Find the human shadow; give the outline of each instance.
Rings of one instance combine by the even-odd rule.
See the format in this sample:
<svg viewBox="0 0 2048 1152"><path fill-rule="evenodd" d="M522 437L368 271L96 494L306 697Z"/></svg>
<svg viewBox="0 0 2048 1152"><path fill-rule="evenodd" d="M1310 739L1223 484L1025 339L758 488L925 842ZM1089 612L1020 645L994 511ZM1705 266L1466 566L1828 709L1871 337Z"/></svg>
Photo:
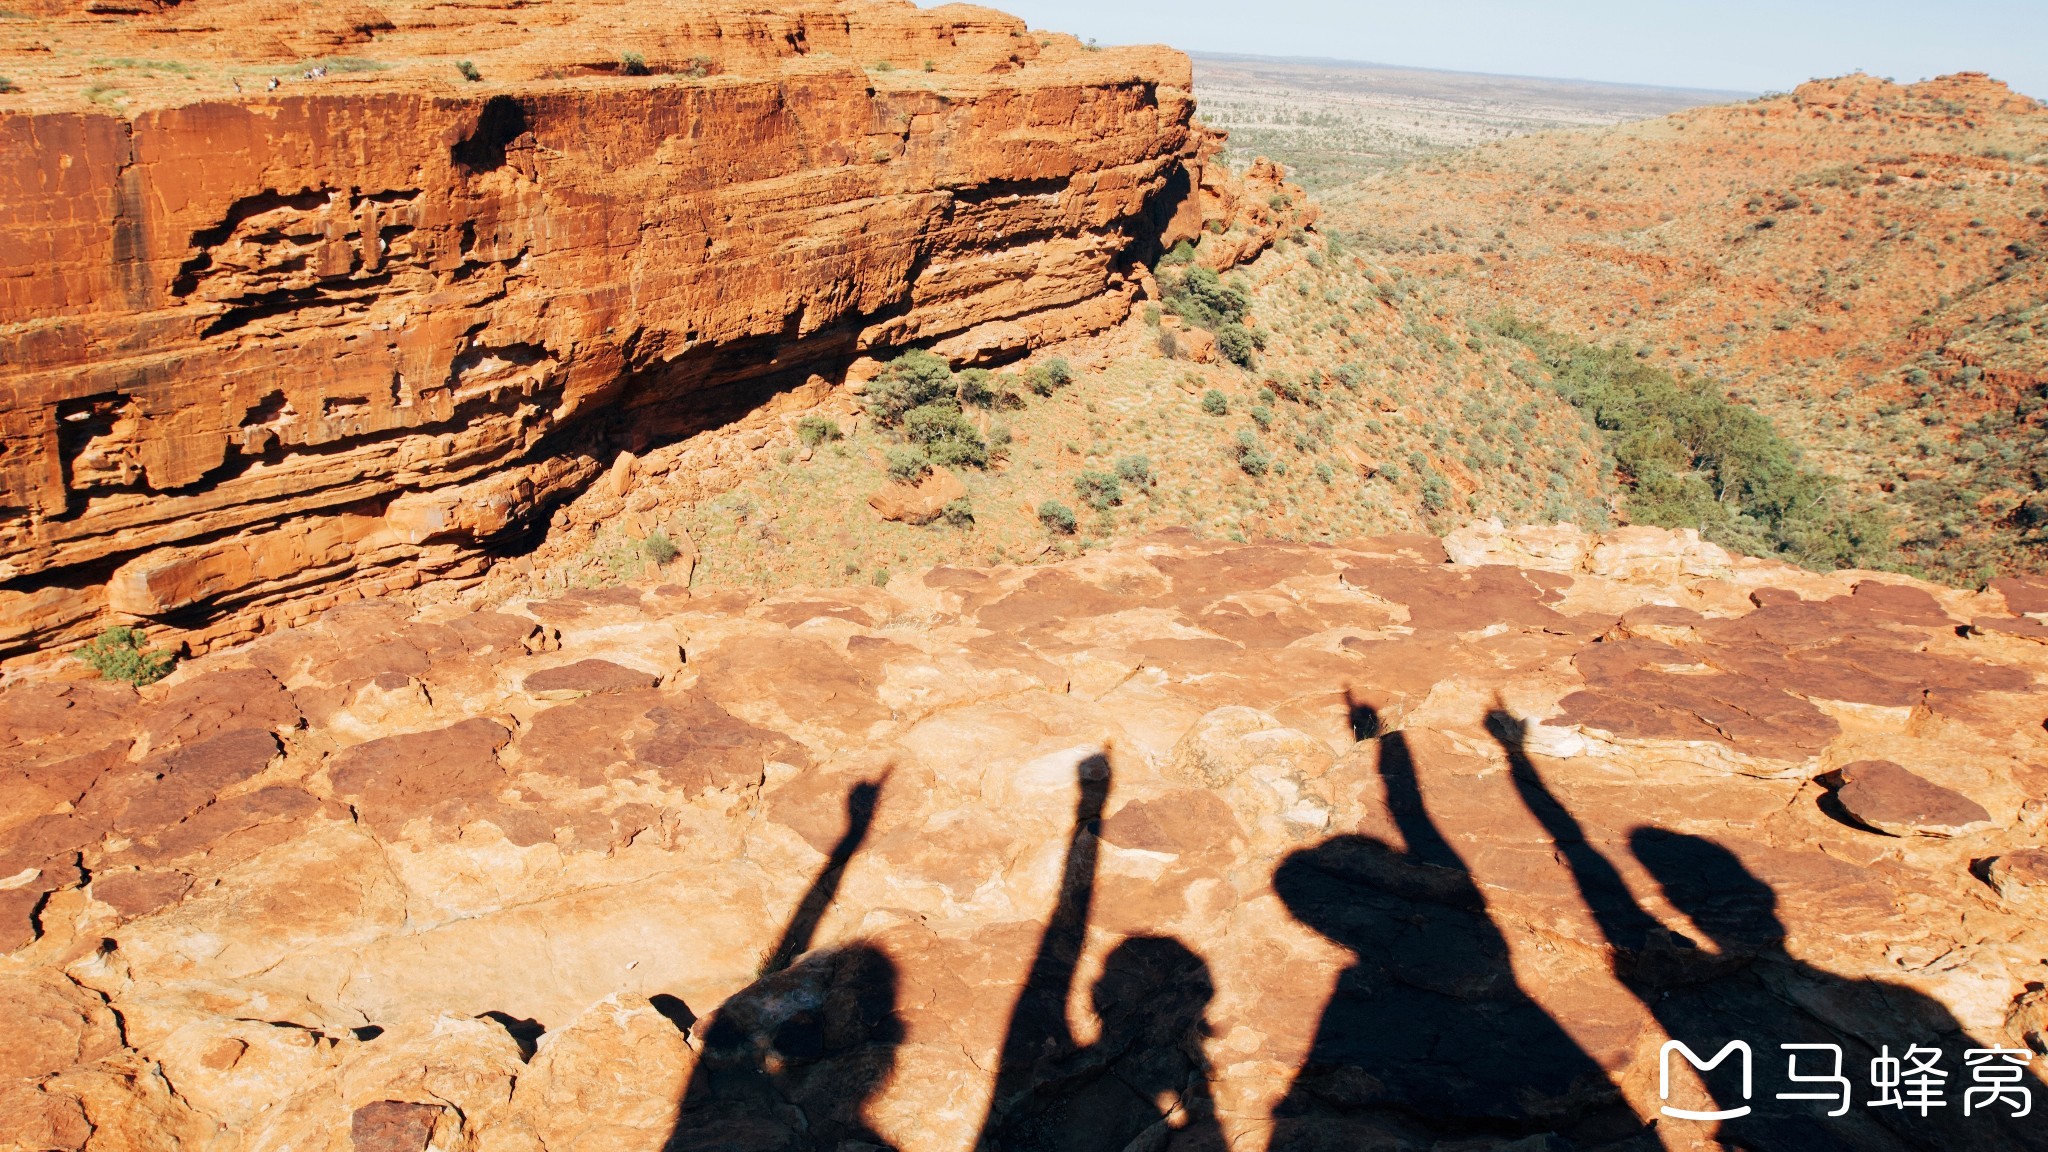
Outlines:
<svg viewBox="0 0 2048 1152"><path fill-rule="evenodd" d="M1399 850L1376 838L1346 834L1290 855L1275 872L1274 888L1294 918L1354 952L1356 961L1338 978L1303 1065L1274 1114L1269 1149L1282 1152L1360 1147L1426 1147L1445 1140L1548 1138L1575 1146L1656 1146L1599 1065L1525 992L1515 976L1505 938L1489 916L1487 902L1461 857L1433 820L1423 801L1411 752L1401 732L1383 733L1378 713L1354 698L1351 724L1358 739L1376 739L1386 806L1405 844Z"/></svg>
<svg viewBox="0 0 2048 1152"><path fill-rule="evenodd" d="M1094 895L1099 823L1111 784L1111 765L1101 753L1077 765L1078 798L1055 905L1007 1024L988 1112L973 1147L981 1152L1119 1152L1126 1149L1220 1152L1225 1148L1209 1094L1210 1071L1200 1045L1214 988L1206 963L1177 939L1153 936L1127 938L1111 951L1090 998L1101 1029L1094 1043L1078 1044L1065 1011L1081 956Z"/></svg>
<svg viewBox="0 0 2048 1152"><path fill-rule="evenodd" d="M1840 976L1789 956L1775 891L1728 849L1705 838L1643 825L1630 832L1630 851L1658 883L1667 901L1707 938L1703 943L1663 924L1639 904L1612 863L1588 842L1578 821L1549 790L1524 746L1525 725L1502 710L1489 714L1487 725L1506 752L1516 787L1568 866L1612 952L1614 972L1655 1018L1664 1034L1709 1062L1730 1041L1743 1041L1753 1049L1754 1082L1745 1094L1736 1058L1708 1072L1677 1071L1673 1098L1659 1106L1744 1114L1712 1121L1666 1118L1664 1124L1710 1132L1721 1144L1764 1152L1827 1150L1976 1150L2048 1148L2048 1132L2016 1115L2017 1101L1992 1100L1962 1116L1965 1093L1977 1083L1965 1066L1965 1051L1982 1048L1938 1001L1898 984ZM1942 1048L1944 1106L1923 1110L1871 1104L1882 1097L1872 1081L1872 1061L1884 1049L1895 1059L1915 1045ZM1784 1044L1838 1047L1843 1083L1791 1083L1788 1072L1821 1077L1837 1071L1834 1054L1825 1047L1786 1051ZM2032 1107L2048 1108L2041 1084L2029 1068L2014 1080L2032 1096ZM1831 1099L1778 1099L1781 1092ZM1682 1077L1699 1076L1689 1090Z"/></svg>
<svg viewBox="0 0 2048 1152"><path fill-rule="evenodd" d="M884 780L856 784L847 797L847 828L762 964L760 979L725 1001L703 1025L699 1057L665 1146L666 1152L834 1152L892 1148L867 1122L865 1107L889 1081L904 1031L897 1009L898 974L894 962L880 949L864 942L812 953L811 942L848 866L869 831Z"/></svg>

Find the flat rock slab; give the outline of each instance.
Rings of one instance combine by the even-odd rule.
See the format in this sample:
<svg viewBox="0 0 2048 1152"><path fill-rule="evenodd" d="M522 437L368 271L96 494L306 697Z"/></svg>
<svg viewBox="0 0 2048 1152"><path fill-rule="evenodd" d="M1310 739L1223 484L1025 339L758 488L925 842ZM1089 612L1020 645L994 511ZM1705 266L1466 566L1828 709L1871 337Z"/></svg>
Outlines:
<svg viewBox="0 0 2048 1152"><path fill-rule="evenodd" d="M654 687L661 679L656 675L601 659L591 658L570 664L542 670L525 677L523 689L530 694L546 697L554 697L629 691Z"/></svg>
<svg viewBox="0 0 2048 1152"><path fill-rule="evenodd" d="M2048 913L2048 849L2024 848L2000 856L1991 863L1988 872L1988 881L2003 899L2035 914Z"/></svg>
<svg viewBox="0 0 2048 1152"><path fill-rule="evenodd" d="M1991 828L1991 817L1981 805L1957 792L1929 781L1890 761L1870 760L1848 764L1838 771L1842 784L1835 794L1844 809L1857 820L1870 827L1897 836L1914 835L1948 837Z"/></svg>

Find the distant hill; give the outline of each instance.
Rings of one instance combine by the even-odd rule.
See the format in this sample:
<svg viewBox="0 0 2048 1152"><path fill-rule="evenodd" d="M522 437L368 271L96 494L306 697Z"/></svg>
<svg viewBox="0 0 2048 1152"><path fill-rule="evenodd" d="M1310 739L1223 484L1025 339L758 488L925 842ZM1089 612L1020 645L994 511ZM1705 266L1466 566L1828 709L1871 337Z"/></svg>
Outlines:
<svg viewBox="0 0 2048 1152"><path fill-rule="evenodd" d="M1312 190L1352 180L1428 152L1559 127L1599 126L1661 116L1692 107L1746 100L1750 93L1468 73L1332 60L1193 53L1197 96L1204 121L1231 132L1230 156L1241 160L1264 154L1289 166L1298 180Z"/></svg>
<svg viewBox="0 0 2048 1152"><path fill-rule="evenodd" d="M1581 341L1625 348L1645 364L1695 376L1761 411L1819 467L1846 480L1898 520L1896 563L1954 580L2048 567L2048 108L1977 72L1904 86L1864 75L1809 83L1788 94L1601 129L1550 133L1439 155L1325 195L1325 227L1437 288L1453 308L1475 318L1510 313Z"/></svg>

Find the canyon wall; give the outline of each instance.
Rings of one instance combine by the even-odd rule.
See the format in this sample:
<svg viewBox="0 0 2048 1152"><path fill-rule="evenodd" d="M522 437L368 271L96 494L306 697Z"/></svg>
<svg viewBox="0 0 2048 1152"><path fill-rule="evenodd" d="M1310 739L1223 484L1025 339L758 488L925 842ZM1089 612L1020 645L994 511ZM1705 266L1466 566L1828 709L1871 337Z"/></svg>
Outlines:
<svg viewBox="0 0 2048 1152"><path fill-rule="evenodd" d="M296 621L337 601L481 573L494 547L543 525L548 508L596 478L615 454L715 426L778 390L838 375L858 356L933 344L959 362L995 360L1121 320L1140 289L1139 262L1257 198L1232 195L1212 135L1192 122L1188 61L1167 49L1095 50L986 9L877 4L527 6L517 18L394 4L348 16L233 0L84 8L79 14L11 23L0 57L22 91L0 101L0 656L75 642L118 620L163 623L196 652ZM193 63L132 70L76 94L42 61L50 44L109 34ZM268 80L251 66L339 48L361 54ZM1232 251L1253 254L1274 232L1262 202L1265 230ZM458 51L484 79L467 83L451 61Z"/></svg>

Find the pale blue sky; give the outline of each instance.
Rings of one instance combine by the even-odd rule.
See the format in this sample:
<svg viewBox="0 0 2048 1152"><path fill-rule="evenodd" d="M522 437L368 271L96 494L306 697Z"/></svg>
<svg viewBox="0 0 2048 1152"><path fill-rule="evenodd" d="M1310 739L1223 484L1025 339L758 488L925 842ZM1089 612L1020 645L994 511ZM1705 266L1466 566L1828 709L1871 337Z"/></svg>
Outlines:
<svg viewBox="0 0 2048 1152"><path fill-rule="evenodd" d="M1167 43L1185 50L1334 58L1430 68L1750 91L1785 90L1807 79L1861 70L1906 81L1959 70L1983 70L2036 98L2048 99L2048 0L1553 0L1547 3L1473 0L985 0L1035 26L1111 43Z"/></svg>

